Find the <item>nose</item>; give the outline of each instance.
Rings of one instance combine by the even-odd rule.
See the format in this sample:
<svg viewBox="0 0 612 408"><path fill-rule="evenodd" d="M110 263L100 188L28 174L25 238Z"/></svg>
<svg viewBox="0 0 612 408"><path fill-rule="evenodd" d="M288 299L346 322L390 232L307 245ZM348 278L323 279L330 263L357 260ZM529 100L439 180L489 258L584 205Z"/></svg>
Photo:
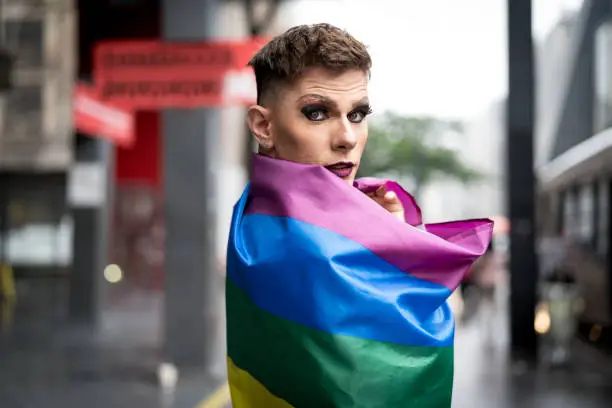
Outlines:
<svg viewBox="0 0 612 408"><path fill-rule="evenodd" d="M357 137L355 133L351 122L346 118L340 121L339 127L335 133L333 141L333 150L343 150L348 151L353 149L357 144Z"/></svg>

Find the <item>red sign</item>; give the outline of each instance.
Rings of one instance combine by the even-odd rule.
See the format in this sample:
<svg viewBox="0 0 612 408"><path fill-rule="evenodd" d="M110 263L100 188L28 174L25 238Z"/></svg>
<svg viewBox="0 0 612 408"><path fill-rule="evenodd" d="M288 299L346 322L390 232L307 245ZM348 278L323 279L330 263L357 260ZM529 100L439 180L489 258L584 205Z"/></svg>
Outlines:
<svg viewBox="0 0 612 408"><path fill-rule="evenodd" d="M266 42L263 38L254 40L205 43L167 43L152 41L124 42L102 42L96 48L94 54L94 81L100 99L134 109L153 109L173 107L181 108L210 107L254 102L255 86L253 73L246 65L250 59Z"/></svg>
<svg viewBox="0 0 612 408"><path fill-rule="evenodd" d="M96 137L103 138L122 146L131 146L135 139L135 121L133 112L107 103L99 100L95 89L91 86L83 84L76 84L73 99L73 108L74 126L80 132Z"/></svg>

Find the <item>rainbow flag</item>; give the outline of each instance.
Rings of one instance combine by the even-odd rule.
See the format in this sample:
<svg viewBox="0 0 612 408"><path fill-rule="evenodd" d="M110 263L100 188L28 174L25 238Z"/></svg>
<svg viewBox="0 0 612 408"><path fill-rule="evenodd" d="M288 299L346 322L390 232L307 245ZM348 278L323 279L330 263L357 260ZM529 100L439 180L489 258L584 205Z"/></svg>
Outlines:
<svg viewBox="0 0 612 408"><path fill-rule="evenodd" d="M421 226L421 213L412 197L394 182L371 179L358 180L353 187L320 166L302 165L256 155L251 182L235 207L228 247L226 296L228 341L228 375L234 408L337 407L345 408L450 407L453 381L453 362L454 320L447 300L473 262L485 251L491 238L492 224L491 220L475 220ZM364 194L382 184L397 192L406 209L406 224L402 223Z"/></svg>

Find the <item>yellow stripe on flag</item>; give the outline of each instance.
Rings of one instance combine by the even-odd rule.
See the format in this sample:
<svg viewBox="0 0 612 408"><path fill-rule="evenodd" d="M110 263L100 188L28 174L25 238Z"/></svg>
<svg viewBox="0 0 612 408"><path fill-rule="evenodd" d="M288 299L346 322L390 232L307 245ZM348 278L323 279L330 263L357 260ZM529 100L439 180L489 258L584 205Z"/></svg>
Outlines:
<svg viewBox="0 0 612 408"><path fill-rule="evenodd" d="M237 367L228 356L227 361L229 382L233 408L293 408L289 403L275 396L266 389L260 382L255 379L247 372Z"/></svg>

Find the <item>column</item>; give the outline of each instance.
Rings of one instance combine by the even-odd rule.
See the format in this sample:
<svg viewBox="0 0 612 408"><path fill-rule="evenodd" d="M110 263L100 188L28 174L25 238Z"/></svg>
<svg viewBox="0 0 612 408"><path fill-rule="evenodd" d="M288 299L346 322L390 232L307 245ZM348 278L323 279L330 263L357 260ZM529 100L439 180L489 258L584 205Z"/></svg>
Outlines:
<svg viewBox="0 0 612 408"><path fill-rule="evenodd" d="M108 141L78 136L80 140L76 152L76 161L70 171L68 182L68 202L72 209L73 229L73 258L70 276L69 317L72 323L89 328L96 329L100 322L104 286L103 271L108 262L109 244L110 210L112 205L113 175L114 164L113 155L113 147Z"/></svg>
<svg viewBox="0 0 612 408"><path fill-rule="evenodd" d="M163 151L163 165L166 238L164 336L164 351L166 360L181 368L198 368L211 369L222 356L217 356L214 340L218 336L220 312L218 299L223 290L222 280L216 269L215 245L216 223L216 181L218 177L220 145L220 109L168 109L162 113ZM214 39L218 34L217 27L219 0L162 0L163 37L164 41L205 41Z"/></svg>
<svg viewBox="0 0 612 408"><path fill-rule="evenodd" d="M511 225L510 242L510 296L511 352L515 359L535 362L537 357L537 339L534 327L537 282L538 276L535 249L535 182L533 153L534 115L534 93L532 19L532 0L507 0L508 14L509 90L507 112L507 134L508 206Z"/></svg>

